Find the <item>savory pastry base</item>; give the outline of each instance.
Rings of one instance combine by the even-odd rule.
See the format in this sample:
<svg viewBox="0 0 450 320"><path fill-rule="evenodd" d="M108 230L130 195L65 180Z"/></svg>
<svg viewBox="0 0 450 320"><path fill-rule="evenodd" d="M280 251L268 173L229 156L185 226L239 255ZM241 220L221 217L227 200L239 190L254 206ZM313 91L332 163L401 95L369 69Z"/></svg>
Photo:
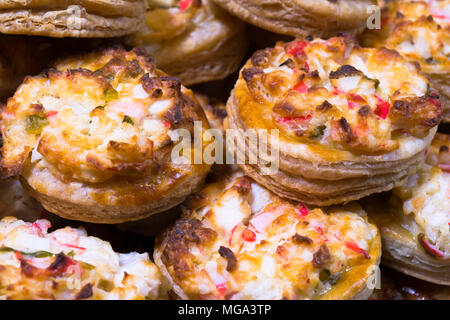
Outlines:
<svg viewBox="0 0 450 320"><path fill-rule="evenodd" d="M16 300L47 299L64 300L73 299L77 300L86 299L102 300L117 299L126 300L157 299L165 296L159 269L150 261L147 253L141 254L134 252L127 254L121 254L114 252L109 243L98 238L87 235L84 229L73 229L68 227L48 233L51 223L46 220L37 220L31 224L12 217L6 217L0 221L0 298Z"/></svg>
<svg viewBox="0 0 450 320"><path fill-rule="evenodd" d="M386 206L390 199L386 197L373 196L375 197L363 201L364 208L380 229L383 245L382 264L387 266L413 277L441 285L450 285L450 264L448 259L438 259L428 254L418 240L417 235L412 233L404 227L404 220L400 221L396 216L390 213ZM409 221L410 225L414 225L413 221Z"/></svg>
<svg viewBox="0 0 450 320"><path fill-rule="evenodd" d="M304 204L294 205L279 198L239 172L230 177L222 177L218 182L207 185L202 191L191 196L183 205L184 215L156 239L154 258L163 275L171 284L173 293L181 299L354 299L367 299L373 288L370 284L378 265L381 248L380 236L376 227L368 221L367 216L358 204L353 203L346 206L323 209L317 208L307 208Z"/></svg>
<svg viewBox="0 0 450 320"><path fill-rule="evenodd" d="M364 49L345 38L337 37L327 40L299 39L289 43L279 43L273 48L257 51L245 65L227 103L227 118L224 126L237 135L236 144L227 144L228 151L241 158L239 165L248 175L280 196L320 206L336 204L358 199L371 194L389 190L404 183L407 177L415 172L424 160L424 155L434 136L442 112L439 102L439 94L431 89L425 77L418 72L417 66L404 60L397 52L386 49ZM250 137L251 132L259 132L267 136L267 150L272 150L272 156L261 151L261 145ZM274 170L268 170L267 161Z"/></svg>
<svg viewBox="0 0 450 320"><path fill-rule="evenodd" d="M51 2L51 5L38 0L27 1L25 5L22 1L0 1L0 33L10 34L39 35L54 37L115 37L130 34L138 30L142 22L142 18L145 11L145 5L144 1L140 0L101 1L97 0L85 1L63 1L59 0Z"/></svg>
<svg viewBox="0 0 450 320"><path fill-rule="evenodd" d="M157 66L172 76L179 77L184 85L191 85L214 80L224 79L238 68L248 48L245 24L232 16L209 0L189 1L172 2L172 6L160 6L157 1L149 1L150 8L146 13L145 18L147 25L126 40L127 44L136 47L143 47L153 56Z"/></svg>
<svg viewBox="0 0 450 320"><path fill-rule="evenodd" d="M383 242L383 264L411 276L427 281L442 285L450 285L450 234L449 230L450 216L448 210L450 186L450 176L449 171L450 155L449 151L450 143L450 136L437 134L429 151L426 164L414 175L410 177L404 186L393 190L393 194L364 200L364 207L380 228Z"/></svg>
<svg viewBox="0 0 450 320"><path fill-rule="evenodd" d="M23 187L49 211L68 219L99 223L116 223L138 220L174 207L200 186L211 166L203 162L194 163L192 155L204 148L209 142L201 141L200 145L194 144L194 122L199 121L202 125L198 129L202 132L209 127L203 112L191 91L181 86L178 79L167 76L157 69L141 51L135 50L128 52L120 48L115 48L67 59L58 63L57 68L35 77L28 77L9 102L3 113L2 130L4 145L3 149L2 166L6 177L21 176ZM176 129L183 129L192 136L190 141L180 141ZM172 152L176 147L184 153L176 159Z"/></svg>
<svg viewBox="0 0 450 320"><path fill-rule="evenodd" d="M367 0L333 1L321 0L284 0L280 1L276 0L213 0L234 15L249 23L272 32L294 36L304 36L313 35L323 37L328 37L341 33L355 33L364 29L366 21L369 16L367 9L370 5L375 5L377 1Z"/></svg>
<svg viewBox="0 0 450 320"><path fill-rule="evenodd" d="M45 209L66 219L97 223L104 223L113 224L144 219L151 215L169 210L180 203L191 193L199 188L203 183L205 176L204 170L193 170L179 175L178 181L161 185L150 184L150 188L161 190L150 195L146 191L149 185L139 190L130 187L121 188L124 182L111 183L95 186L87 185L80 187L78 181L70 184L60 180L51 174L48 168L41 168L37 165L26 169L20 179L23 186L28 193L40 202ZM123 201L126 197L119 196L109 199L113 204L109 205L101 199L108 194L108 189L130 194L138 192L136 199L132 199L130 204ZM146 203L141 205L133 205L133 201L139 201L139 197L143 197L141 201Z"/></svg>

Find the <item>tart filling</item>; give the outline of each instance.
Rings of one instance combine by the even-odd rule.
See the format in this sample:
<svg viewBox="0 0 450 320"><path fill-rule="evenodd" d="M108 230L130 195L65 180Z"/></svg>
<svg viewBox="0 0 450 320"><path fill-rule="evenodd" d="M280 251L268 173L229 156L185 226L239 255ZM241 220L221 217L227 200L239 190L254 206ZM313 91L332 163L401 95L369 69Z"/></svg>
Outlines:
<svg viewBox="0 0 450 320"><path fill-rule="evenodd" d="M323 209L308 207L304 204L294 205L275 196L245 176L238 174L231 178L209 185L202 191L188 198L184 205L184 215L156 241L155 261L165 268L164 274L172 279L174 292L182 298L201 299L292 299L349 298L357 293L351 290L359 290L364 287L379 258L380 240L377 228L368 222L366 213L355 202L346 206ZM346 287L351 281L353 289Z"/></svg>
<svg viewBox="0 0 450 320"><path fill-rule="evenodd" d="M6 217L0 221L0 298L14 299L158 299L161 286L160 272L157 267L149 261L148 253L140 254L135 252L127 254L119 254L113 251L110 244L97 238L87 235L84 229L74 229L69 227L49 232L50 222L46 220L37 220L33 223L25 222L12 217Z"/></svg>
<svg viewBox="0 0 450 320"><path fill-rule="evenodd" d="M414 234L418 234L417 241L427 253L437 258L448 259L450 256L450 232L449 228L450 224L450 166L449 139L444 135L438 135L434 141L428 156L428 163L423 166L418 172L410 177L404 186L393 189L393 196L392 201L394 209L413 219L414 223L408 223L404 226Z"/></svg>
<svg viewBox="0 0 450 320"><path fill-rule="evenodd" d="M363 34L360 38L363 44L377 47L382 45L397 51L409 60L419 62L422 71L429 73L446 74L450 73L450 1L446 0L414 1L402 0L388 3L383 9L381 29Z"/></svg>
<svg viewBox="0 0 450 320"><path fill-rule="evenodd" d="M315 158L326 150L333 151L337 154L336 160L350 160L360 156L379 156L378 158L387 160L394 156L404 158L416 153L425 148L423 142L440 120L441 113L440 96L438 92L431 88L426 78L421 75L415 65L406 61L395 51L384 48L374 49L366 49L355 46L353 42L343 37L336 37L326 41L319 39L298 40L288 43L279 43L272 49L267 49L256 52L242 70L241 75L234 92L238 103L240 116L244 125L251 128L275 128L280 129L283 148L294 153L296 148L301 149L302 158Z"/></svg>

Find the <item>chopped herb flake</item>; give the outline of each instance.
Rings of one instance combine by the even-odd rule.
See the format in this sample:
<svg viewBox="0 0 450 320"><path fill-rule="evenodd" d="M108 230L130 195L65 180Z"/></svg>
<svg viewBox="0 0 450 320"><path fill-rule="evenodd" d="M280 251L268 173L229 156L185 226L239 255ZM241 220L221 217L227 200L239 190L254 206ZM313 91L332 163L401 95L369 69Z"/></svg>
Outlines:
<svg viewBox="0 0 450 320"><path fill-rule="evenodd" d="M109 86L108 89L105 90L104 97L105 101L107 102L118 99L119 96L118 93L113 87Z"/></svg>
<svg viewBox="0 0 450 320"><path fill-rule="evenodd" d="M40 134L43 128L44 127L49 124L48 120L46 119L45 115L30 115L26 117L26 130L28 133L35 134Z"/></svg>
<svg viewBox="0 0 450 320"><path fill-rule="evenodd" d="M130 123L128 124L134 125L134 122L131 117L130 117L126 115L125 115L123 119L123 122Z"/></svg>

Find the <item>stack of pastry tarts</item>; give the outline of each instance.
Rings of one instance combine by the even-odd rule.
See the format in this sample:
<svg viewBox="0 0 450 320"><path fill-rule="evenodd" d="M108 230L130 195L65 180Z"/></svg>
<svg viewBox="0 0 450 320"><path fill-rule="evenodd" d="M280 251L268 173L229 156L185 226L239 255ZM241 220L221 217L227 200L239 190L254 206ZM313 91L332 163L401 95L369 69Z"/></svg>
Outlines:
<svg viewBox="0 0 450 320"><path fill-rule="evenodd" d="M381 7L381 30L368 30L376 0L286 0L278 1L166 0L0 1L0 71L1 130L0 235L0 299L343 299L392 298L380 285L379 265L434 284L430 292L445 293L450 285L450 136L437 132L441 120L449 120L449 74L450 0L377 2ZM258 34L282 40L267 49L248 38ZM234 163L209 163L204 156L209 154L222 161L232 159ZM234 84L229 93L225 83ZM384 278L381 285L392 286ZM228 101L217 100L218 93ZM252 24L249 35L246 23Z"/></svg>
<svg viewBox="0 0 450 320"><path fill-rule="evenodd" d="M263 159L253 164L245 164L241 167L245 172L280 196L317 205L329 205L358 199L376 192L387 191L400 184L421 165L426 150L434 135L441 116L440 97L438 92L432 88L415 64L408 62L395 51L384 48L365 50L343 36L327 39L300 39L287 43L279 43L273 48L257 51L243 67L238 80L227 104L227 126L242 133L249 129L264 130L278 129L278 140L271 133L268 139L270 145L279 151L279 169L274 175L263 174ZM239 144L234 152L258 154L248 140L243 137L246 143Z"/></svg>

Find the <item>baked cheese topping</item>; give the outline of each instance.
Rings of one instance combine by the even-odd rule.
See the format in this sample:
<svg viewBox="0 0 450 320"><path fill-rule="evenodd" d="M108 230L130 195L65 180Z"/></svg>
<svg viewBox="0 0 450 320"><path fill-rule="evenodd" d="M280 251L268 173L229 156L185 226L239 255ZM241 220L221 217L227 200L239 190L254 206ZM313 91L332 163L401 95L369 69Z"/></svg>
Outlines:
<svg viewBox="0 0 450 320"><path fill-rule="evenodd" d="M33 223L25 222L12 217L6 217L0 221L0 298L7 299L154 299L158 298L161 285L160 273L157 267L149 261L148 253L140 254L135 252L127 254L119 254L113 251L109 243L100 239L86 235L85 229L75 229L68 227L49 232L50 222L46 220L37 220Z"/></svg>
<svg viewBox="0 0 450 320"><path fill-rule="evenodd" d="M4 142L3 155L3 165L8 176L19 173L31 153L31 163L40 162L52 165L56 173L64 174L65 178L87 183L99 183L115 177L124 177L129 178L147 176L157 173L162 158L173 144L170 135L172 130L180 128L192 130L194 120L202 120L203 116L191 91L182 87L178 79L166 76L156 69L147 57L139 50L108 49L102 52L65 60L52 69L37 77L28 77L10 100L2 114L2 130Z"/></svg>
<svg viewBox="0 0 450 320"><path fill-rule="evenodd" d="M403 214L412 215L414 219L421 231L418 239L425 249L434 256L441 258L448 258L450 254L450 155L449 151L450 139L443 135L438 135L434 141L428 156L428 164L426 164L414 175L410 177L408 181L404 186L394 189L393 194L402 201Z"/></svg>
<svg viewBox="0 0 450 320"><path fill-rule="evenodd" d="M176 224L163 235L159 247L162 261L176 284L182 288L187 297L195 299L298 299L318 298L333 288L345 273L360 265L377 258L369 255L378 233L377 228L368 223L366 213L355 203L342 207L324 209L310 208L302 204L295 206L275 196L248 178L239 174L231 179L208 185L204 190L192 196L186 201L184 215Z"/></svg>
<svg viewBox="0 0 450 320"><path fill-rule="evenodd" d="M448 28L450 24L450 1L446 0L427 0L428 3L430 7L431 13L434 19L442 26L448 29Z"/></svg>
<svg viewBox="0 0 450 320"><path fill-rule="evenodd" d="M450 71L450 0L413 1L403 0L388 3L382 12L382 21L381 30L372 31L368 34L364 34L361 38L363 43L370 46L384 46L396 50L403 55L406 59L416 61L420 64L422 70L427 73L448 74Z"/></svg>
<svg viewBox="0 0 450 320"><path fill-rule="evenodd" d="M241 118L248 127L277 128L291 141L312 145L317 144L328 148L346 150L363 154L386 153L400 148L399 140L411 137L417 140L426 136L440 121L441 110L439 94L431 88L425 77L420 74L415 65L404 60L397 52L385 48L373 49L360 48L345 37L335 37L326 41L319 39L298 40L288 43L278 43L275 48L257 51L243 68L235 90Z"/></svg>

